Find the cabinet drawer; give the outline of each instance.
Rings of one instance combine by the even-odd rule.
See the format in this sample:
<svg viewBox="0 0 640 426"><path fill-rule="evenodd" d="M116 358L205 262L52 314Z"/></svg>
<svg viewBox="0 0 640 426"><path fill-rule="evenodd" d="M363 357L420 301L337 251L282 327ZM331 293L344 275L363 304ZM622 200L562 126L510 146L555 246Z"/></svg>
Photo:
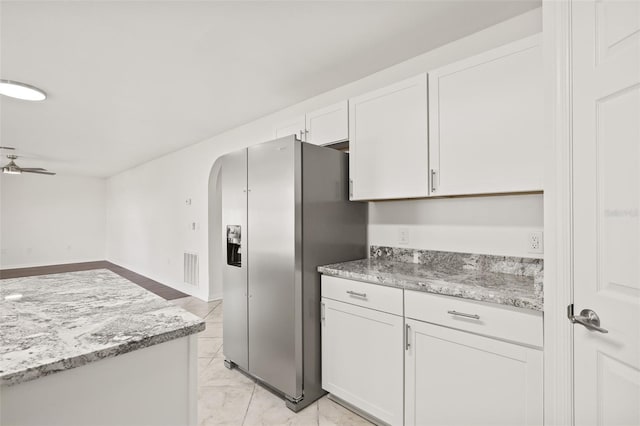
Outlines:
<svg viewBox="0 0 640 426"><path fill-rule="evenodd" d="M357 281L323 275L322 278L322 297L340 301L368 308L403 316L403 289L389 287Z"/></svg>
<svg viewBox="0 0 640 426"><path fill-rule="evenodd" d="M431 323L515 342L539 347L543 347L543 324L542 313L513 307L461 299L449 296L444 296L421 292L406 290L404 294L405 300L405 317Z"/></svg>

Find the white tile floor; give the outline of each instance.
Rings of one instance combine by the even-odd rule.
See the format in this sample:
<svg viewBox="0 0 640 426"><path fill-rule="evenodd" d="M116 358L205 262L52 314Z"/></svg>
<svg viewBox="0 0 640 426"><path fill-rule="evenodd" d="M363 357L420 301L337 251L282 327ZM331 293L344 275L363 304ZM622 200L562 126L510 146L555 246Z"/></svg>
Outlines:
<svg viewBox="0 0 640 426"><path fill-rule="evenodd" d="M284 401L237 370L230 370L224 367L222 328L223 307L221 301L203 302L191 296L171 301L206 320L206 330L198 335L198 426L213 425L268 425L370 425L371 423L325 397L298 413L294 413L285 407Z"/></svg>

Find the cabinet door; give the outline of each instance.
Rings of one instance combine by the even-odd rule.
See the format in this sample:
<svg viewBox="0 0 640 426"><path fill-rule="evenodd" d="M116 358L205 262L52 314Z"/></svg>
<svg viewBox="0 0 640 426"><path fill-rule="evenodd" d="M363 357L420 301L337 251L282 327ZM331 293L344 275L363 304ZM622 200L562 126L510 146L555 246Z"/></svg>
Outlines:
<svg viewBox="0 0 640 426"><path fill-rule="evenodd" d="M317 145L321 145L344 141L348 140L348 101L346 100L306 114L306 142Z"/></svg>
<svg viewBox="0 0 640 426"><path fill-rule="evenodd" d="M543 190L543 154L544 150L543 95L543 61L540 36L537 35L429 72L429 99L430 111L429 124L431 169L435 174L435 180L432 184L432 195L449 195L533 191Z"/></svg>
<svg viewBox="0 0 640 426"><path fill-rule="evenodd" d="M405 358L405 413L407 425L503 425L507 426L528 425L542 425L543 415L542 351L448 328L407 319L408 332L408 347Z"/></svg>
<svg viewBox="0 0 640 426"><path fill-rule="evenodd" d="M295 135L299 140L305 141L305 116L303 115L284 122L276 127L274 131L274 138L276 139L291 135Z"/></svg>
<svg viewBox="0 0 640 426"><path fill-rule="evenodd" d="M323 389L379 419L393 425L401 425L403 421L403 323L402 317L323 298L322 341L322 377Z"/></svg>
<svg viewBox="0 0 640 426"><path fill-rule="evenodd" d="M428 193L427 74L421 75L349 100L349 123L351 200L359 200L425 197Z"/></svg>

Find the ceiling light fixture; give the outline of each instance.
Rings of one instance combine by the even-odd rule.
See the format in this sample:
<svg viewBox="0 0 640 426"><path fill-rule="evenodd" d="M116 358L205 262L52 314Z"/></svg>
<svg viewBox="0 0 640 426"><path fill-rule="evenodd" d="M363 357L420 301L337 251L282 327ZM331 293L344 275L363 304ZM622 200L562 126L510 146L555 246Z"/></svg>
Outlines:
<svg viewBox="0 0 640 426"><path fill-rule="evenodd" d="M45 100L47 96L44 91L34 86L27 84L15 81L3 79L0 79L0 94L3 95L19 99L31 101L40 101Z"/></svg>

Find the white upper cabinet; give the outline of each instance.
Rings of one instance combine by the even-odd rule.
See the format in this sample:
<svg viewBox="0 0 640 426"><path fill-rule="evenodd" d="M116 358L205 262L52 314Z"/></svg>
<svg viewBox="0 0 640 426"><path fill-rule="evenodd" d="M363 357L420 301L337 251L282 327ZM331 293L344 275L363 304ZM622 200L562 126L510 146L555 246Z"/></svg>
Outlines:
<svg viewBox="0 0 640 426"><path fill-rule="evenodd" d="M306 142L317 145L321 145L339 142L348 140L348 131L349 126L348 115L348 101L345 100L329 106L306 114Z"/></svg>
<svg viewBox="0 0 640 426"><path fill-rule="evenodd" d="M346 141L349 137L348 130L349 126L348 111L348 101L345 100L308 113L301 116L295 117L276 126L274 133L275 139L290 135L295 135L299 140L317 145L323 145Z"/></svg>
<svg viewBox="0 0 640 426"><path fill-rule="evenodd" d="M277 126L274 131L274 135L275 139L291 135L296 135L299 140L305 141L305 115L293 118Z"/></svg>
<svg viewBox="0 0 640 426"><path fill-rule="evenodd" d="M424 197L428 195L428 156L427 73L376 90L349 100L350 181L351 187L350 195L352 200L365 200Z"/></svg>
<svg viewBox="0 0 640 426"><path fill-rule="evenodd" d="M543 61L540 36L536 35L489 51L429 72L429 142L431 177L431 196L534 191L543 190L543 154L544 150L543 117Z"/></svg>

